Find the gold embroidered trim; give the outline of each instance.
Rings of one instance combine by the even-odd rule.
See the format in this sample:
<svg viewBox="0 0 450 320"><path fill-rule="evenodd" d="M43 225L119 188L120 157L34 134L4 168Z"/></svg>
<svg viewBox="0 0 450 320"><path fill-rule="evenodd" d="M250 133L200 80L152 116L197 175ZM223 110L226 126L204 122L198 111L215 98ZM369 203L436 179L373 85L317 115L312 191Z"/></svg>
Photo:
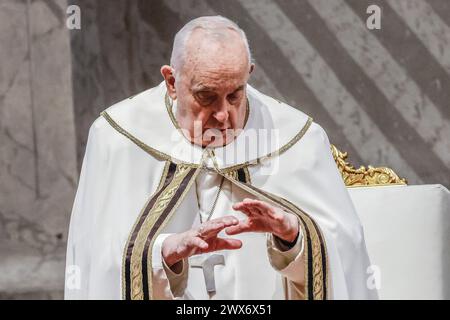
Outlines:
<svg viewBox="0 0 450 320"><path fill-rule="evenodd" d="M154 196L156 194L160 191L163 186L163 184L167 177L168 172L170 165L170 161L166 161L163 170L159 183L156 190L148 199L142 209L135 222L134 223L125 245L122 262L122 299L125 300L126 298L126 285L125 281L126 277L125 275L126 267L127 253L129 245L135 229L136 229L137 225L141 219L141 218L144 213L145 209L148 205L151 200Z"/></svg>
<svg viewBox="0 0 450 320"><path fill-rule="evenodd" d="M311 271L313 280L312 286L313 296L313 300L322 300L327 296L327 292L325 292L329 286L329 268L328 257L325 243L325 239L320 229L312 219L310 216L290 202L284 199L272 194L268 197L266 192L262 193L258 192L237 180L238 179L229 179L227 174L223 174L223 176L233 183L256 197L262 198L266 201L276 206L280 206L289 211L290 210L300 217L300 223L303 230L308 230L311 239L311 243L313 267ZM308 262L309 257L308 254L308 250L304 249L304 253L305 269L304 267L305 277L305 299L309 299L309 292L308 281L309 277ZM303 240L305 241L305 248L308 248L309 242L308 238L305 236ZM323 243L324 250L323 255L326 261L322 261L322 248L321 243ZM325 262L327 267L323 271L323 262ZM272 200L271 197L277 200L277 201ZM322 280L325 276L325 281Z"/></svg>
<svg viewBox="0 0 450 320"><path fill-rule="evenodd" d="M225 172L237 170L241 168L244 168L258 165L272 157L280 155L286 151L290 148L302 138L311 125L313 121L312 117L308 117L308 119L306 123L300 131L287 143L277 150L272 152L265 155L238 165L231 166L221 169L221 172Z"/></svg>
<svg viewBox="0 0 450 320"><path fill-rule="evenodd" d="M138 231L132 252L130 266L130 281L131 299L144 299L143 272L147 273L148 298L154 298L153 291L152 248L157 237L170 220L190 189L201 169L196 168L175 204L171 208L150 239L149 236L157 221L164 212L187 176L194 169L190 166L177 165L173 178L156 200ZM303 241L306 249L310 245L312 256L310 257L307 249L304 250L305 271L305 285L302 289L305 299L324 299L327 293L328 273L328 259L323 235L317 225L310 216L287 200L263 191L258 191L238 180L238 170L225 173L219 172L222 176L241 188L253 195L275 205L291 211L299 216L302 230L306 230ZM166 162L157 190L161 190L167 178L170 162ZM142 261L146 242L150 240L147 252L147 270L142 270ZM247 184L250 180L250 174L247 167L244 171ZM137 224L148 204L148 200L136 222ZM312 259L312 269L308 269L308 259ZM312 286L312 297L309 297L309 286ZM325 260L326 270L323 269L323 256ZM132 230L131 234L135 233L136 223ZM127 241L126 251L130 240ZM125 250L124 263L126 258Z"/></svg>
<svg viewBox="0 0 450 320"><path fill-rule="evenodd" d="M156 222L163 212L165 210L183 181L192 168L191 166L177 165L175 174L171 182L166 188L158 197L139 230L132 250L130 266L130 274L131 300L142 300L144 297L142 275L142 258L144 253L144 249L150 233ZM155 234L151 240L148 256L148 267L151 272L151 252L152 246L158 234ZM148 273L149 281L148 280L149 297L152 297L152 272ZM165 220L167 221L182 199L180 197L171 212ZM159 230L163 227L161 226Z"/></svg>
<svg viewBox="0 0 450 320"><path fill-rule="evenodd" d="M202 166L202 164L196 164L187 162L177 159L150 146L141 141L123 128L116 122L112 119L106 111L101 112L101 114L114 129L129 139L144 151L161 161L171 161L177 164L181 164L195 168ZM260 163L269 159L272 157L279 156L290 148L302 138L311 125L314 120L309 116L307 121L300 131L287 143L277 150L252 160L239 164L219 169L223 173L236 170L247 167L259 165ZM202 168L211 170L211 169L204 167ZM171 120L173 115L171 115Z"/></svg>
<svg viewBox="0 0 450 320"><path fill-rule="evenodd" d="M119 125L119 124L112 119L106 111L101 112L101 114L112 127L121 134L128 138L135 144L143 150L151 155L158 160L163 161L171 161L177 164L181 164L193 167L198 167L198 165L192 163L188 163L170 156L169 155L151 147L138 139Z"/></svg>
<svg viewBox="0 0 450 320"><path fill-rule="evenodd" d="M150 299L154 299L153 290L153 280L152 273L153 275L152 264L152 249L155 241L158 236L167 224L171 219L174 213L185 198L188 192L192 186L196 179L200 171L200 168L193 169L192 167L186 167L190 170L195 170L193 175L189 181L188 184L183 192L169 213L166 218L160 226L155 234L151 240L149 248L148 257L147 269L148 277L148 283L149 295Z"/></svg>
<svg viewBox="0 0 450 320"><path fill-rule="evenodd" d="M247 182L247 183L251 184L251 176L249 170L249 168L248 167L244 167L243 170L244 170L245 178Z"/></svg>
<svg viewBox="0 0 450 320"><path fill-rule="evenodd" d="M323 270L322 252L320 236L322 239L323 243L325 243L324 237L319 227L318 229L310 216L290 202L282 198L272 195L277 198L281 202L285 204L288 208L302 218L307 226L310 234L312 244L313 278L313 294L314 300L323 300L327 293L324 291L324 287L328 287L329 275L329 264L326 262L327 269ZM328 261L328 256L326 248L326 245L323 246L325 259ZM305 285L305 296L308 300L308 287ZM308 268L305 268L305 279L308 279ZM308 262L308 256L305 254L305 261ZM323 278L325 275L325 285L323 282Z"/></svg>

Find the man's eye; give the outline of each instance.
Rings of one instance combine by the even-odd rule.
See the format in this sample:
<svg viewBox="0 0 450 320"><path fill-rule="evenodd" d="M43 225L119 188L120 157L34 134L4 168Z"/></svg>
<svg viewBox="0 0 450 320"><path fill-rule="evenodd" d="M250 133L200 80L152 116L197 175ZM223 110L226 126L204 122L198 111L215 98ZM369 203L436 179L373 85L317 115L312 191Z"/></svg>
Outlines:
<svg viewBox="0 0 450 320"><path fill-rule="evenodd" d="M201 93L197 93L197 99L203 104L208 104L213 102L215 97L215 96L211 94L205 93L199 92Z"/></svg>
<svg viewBox="0 0 450 320"><path fill-rule="evenodd" d="M232 93L234 94L230 94L228 97L229 102L232 103L237 102L240 98L241 95L238 93Z"/></svg>

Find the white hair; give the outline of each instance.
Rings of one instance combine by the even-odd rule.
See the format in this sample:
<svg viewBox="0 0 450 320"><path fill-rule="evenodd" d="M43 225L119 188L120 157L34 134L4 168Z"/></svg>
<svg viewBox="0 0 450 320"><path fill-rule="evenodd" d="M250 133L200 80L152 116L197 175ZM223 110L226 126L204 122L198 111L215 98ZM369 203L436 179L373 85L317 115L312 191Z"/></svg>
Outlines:
<svg viewBox="0 0 450 320"><path fill-rule="evenodd" d="M237 24L229 19L219 15L216 16L207 16L199 17L190 21L179 30L175 36L170 61L171 66L175 69L176 74L179 75L185 61L186 46L190 36L194 30L200 28L206 31L207 35L212 36L219 41L227 41L223 36L227 30L234 30L240 35L247 51L249 66L252 62L252 57L246 34Z"/></svg>

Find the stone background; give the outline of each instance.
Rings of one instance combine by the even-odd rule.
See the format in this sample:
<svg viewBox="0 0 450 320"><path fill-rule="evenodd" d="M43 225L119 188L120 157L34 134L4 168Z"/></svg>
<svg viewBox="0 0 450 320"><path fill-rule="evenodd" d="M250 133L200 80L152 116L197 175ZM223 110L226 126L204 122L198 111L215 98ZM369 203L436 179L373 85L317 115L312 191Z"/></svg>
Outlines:
<svg viewBox="0 0 450 320"><path fill-rule="evenodd" d="M102 110L113 103L161 82L160 65L168 63L173 36L184 23L197 16L221 14L236 21L247 33L257 67L251 81L255 87L304 111L324 127L333 143L350 154L350 160L356 166L369 164L392 167L412 184L437 183L450 187L450 2L446 0L307 0L292 1L248 0L215 1L173 0L0 0L0 298L62 298L65 246L69 218L89 126ZM382 7L381 30L367 30L365 23L367 16L366 9L371 3ZM68 30L66 9L71 3L81 7L81 30Z"/></svg>

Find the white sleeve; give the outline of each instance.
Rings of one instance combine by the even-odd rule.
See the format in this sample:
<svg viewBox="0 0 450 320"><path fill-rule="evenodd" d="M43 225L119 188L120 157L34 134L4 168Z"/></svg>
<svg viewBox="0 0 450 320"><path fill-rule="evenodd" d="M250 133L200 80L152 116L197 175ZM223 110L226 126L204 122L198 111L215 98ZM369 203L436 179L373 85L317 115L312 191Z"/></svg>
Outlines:
<svg viewBox="0 0 450 320"><path fill-rule="evenodd" d="M178 274L169 268L162 257L162 243L170 234L160 234L156 239L153 246L152 251L153 285L153 294L156 299L175 299L183 297L185 290L187 286L189 265L188 259L183 259L181 262L181 270Z"/></svg>
<svg viewBox="0 0 450 320"><path fill-rule="evenodd" d="M273 268L287 278L287 279L296 283L304 283L304 260L303 251L304 247L303 234L301 228L299 230L299 235L295 244L290 248L286 248L273 234L269 233L267 235L267 247L269 260Z"/></svg>
<svg viewBox="0 0 450 320"><path fill-rule="evenodd" d="M91 264L91 251L94 232L93 227L93 221L95 216L99 211L99 205L105 194L104 179L94 179L106 166L104 145L101 141L98 125L101 119L94 122L90 129L77 190L71 215L67 246L66 259L66 267L64 297L66 299L87 299L92 298L89 293L89 283Z"/></svg>

